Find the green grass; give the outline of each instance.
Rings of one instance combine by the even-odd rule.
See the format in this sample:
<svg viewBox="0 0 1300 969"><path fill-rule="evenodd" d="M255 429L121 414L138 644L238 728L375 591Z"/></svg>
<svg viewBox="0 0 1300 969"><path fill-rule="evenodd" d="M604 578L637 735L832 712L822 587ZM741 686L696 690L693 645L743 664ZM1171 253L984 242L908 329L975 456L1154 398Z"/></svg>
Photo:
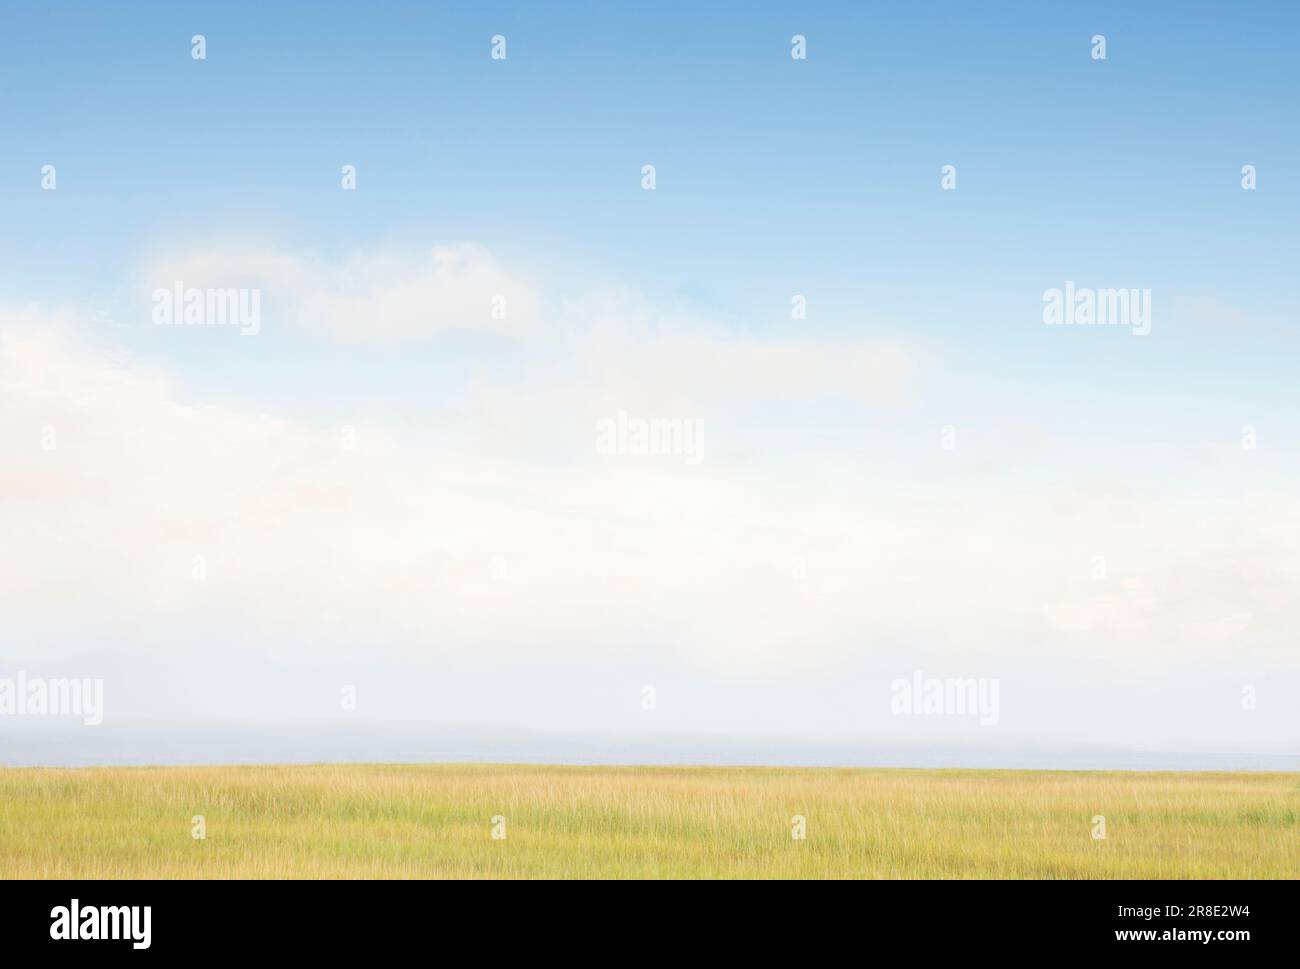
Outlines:
<svg viewBox="0 0 1300 969"><path fill-rule="evenodd" d="M723 768L603 768L479 765L344 765L340 766L54 769L0 769L0 878L663 877L1000 878L1300 878L1300 775L1275 773L1172 773ZM806 817L807 839L791 838L793 815ZM192 838L192 816L205 816L206 840ZM491 818L505 817L506 838L493 840ZM1106 839L1093 839L1095 814L1106 816Z"/></svg>

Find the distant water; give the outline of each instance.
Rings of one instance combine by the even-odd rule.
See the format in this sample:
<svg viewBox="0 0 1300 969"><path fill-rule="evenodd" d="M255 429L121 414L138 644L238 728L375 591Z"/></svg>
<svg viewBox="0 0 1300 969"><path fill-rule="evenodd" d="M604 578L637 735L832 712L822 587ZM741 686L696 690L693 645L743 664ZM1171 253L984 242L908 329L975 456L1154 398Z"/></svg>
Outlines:
<svg viewBox="0 0 1300 969"><path fill-rule="evenodd" d="M655 764L1037 769L1054 770L1300 771L1300 753L1152 750L1119 747L903 746L864 739L853 741L786 738L752 738L663 734L567 734L508 729L459 728L390 724L245 726L104 725L92 728L10 720L0 724L0 766L76 766L360 762L468 762L639 765Z"/></svg>

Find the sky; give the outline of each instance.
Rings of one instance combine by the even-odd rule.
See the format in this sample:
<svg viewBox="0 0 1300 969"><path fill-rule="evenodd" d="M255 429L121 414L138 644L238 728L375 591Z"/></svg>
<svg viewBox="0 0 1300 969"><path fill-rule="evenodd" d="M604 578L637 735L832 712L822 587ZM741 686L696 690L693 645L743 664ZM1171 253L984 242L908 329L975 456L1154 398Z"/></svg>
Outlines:
<svg viewBox="0 0 1300 969"><path fill-rule="evenodd" d="M1300 201L1300 8L1290 3L907 4L71 3L0 11L0 763L271 759L523 759L1078 765L1214 767L1300 764L1300 301L1296 294ZM4 711L4 681L25 678L102 680L103 723ZM1067 288L1145 294L1147 318L1095 326L1045 323L1045 293ZM244 293L256 322L189 326L159 302L175 287ZM983 715L945 701L907 712L908 690L961 681L985 690ZM662 453L639 453L636 427L675 434Z"/></svg>

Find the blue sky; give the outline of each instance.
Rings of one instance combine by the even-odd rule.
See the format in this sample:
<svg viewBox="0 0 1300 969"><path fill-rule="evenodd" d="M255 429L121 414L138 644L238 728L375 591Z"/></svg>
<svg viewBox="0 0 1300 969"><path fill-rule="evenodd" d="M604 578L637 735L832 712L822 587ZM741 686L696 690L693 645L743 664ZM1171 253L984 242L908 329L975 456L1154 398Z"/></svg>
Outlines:
<svg viewBox="0 0 1300 969"><path fill-rule="evenodd" d="M1122 380L1128 366L1076 345L1056 356L1019 325L1044 288L1070 277L1096 285L1153 287L1169 324L1173 302L1213 302L1285 322L1295 318L1296 300L1282 283L1294 264L1298 93L1290 48L1300 16L1291 4L1260 4L1229 14L1210 4L1006 5L973 16L959 5L761 4L560 5L547 11L522 5L276 5L135 4L128 13L87 4L5 10L3 178L7 221L0 281L18 299L71 299L94 311L126 300L125 282L145 256L217 241L269 240L286 248L336 254L399 240L418 245L474 239L508 262L545 274L557 299L611 280L709 313L729 326L763 332L783 327L791 291L810 297L810 326L859 332L866 325L930 337L987 367L1010 357L1054 383L1089 362ZM1234 385L1284 384L1289 376L1272 343L1244 356L1249 378L1222 372L1219 347L1199 348L1195 358ZM643 163L657 165L660 187L652 197L637 189ZM58 193L36 191L40 164L59 167ZM358 165L361 191L338 191L339 165ZM957 165L959 191L937 192L939 165ZM1257 165L1261 190L1241 192L1240 165ZM489 60L488 37L505 32L510 58ZM789 59L789 36L809 37L808 61ZM1107 61L1089 59L1089 36L1108 36ZM208 60L190 60L188 37L207 36Z"/></svg>
<svg viewBox="0 0 1300 969"><path fill-rule="evenodd" d="M514 669L518 684L481 708L489 723L579 729L625 725L603 705L582 714L583 684L650 676L702 696L742 668L764 700L683 715L681 729L769 728L791 663L790 726L844 736L895 721L856 720L854 682L949 662L1022 682L1042 674L1072 682L1094 646L1115 660L1150 651L1126 695L1101 662L1092 685L1107 702L1132 706L1185 650L1204 661L1190 689L1300 676L1278 592L1300 567L1295 495L1300 419L1295 377L1300 146L1299 7L1290 3L999 4L984 11L962 3L356 4L8 4L0 15L0 305L10 342L10 442L49 422L71 429L60 478L12 442L14 477L58 498L23 506L32 589L74 582L42 543L77 521L96 533L76 554L135 590L182 576L171 594L84 604L82 638L52 630L40 610L22 614L29 657L83 664L98 629L116 628L101 665L129 679L180 635L205 655L232 639L277 670L298 671L312 650L281 656L275 630L356 594L354 629L382 613L389 683L444 670ZM591 421L626 411L704 420L713 449L704 470L591 463ZM265 319L258 337L149 324L149 293L180 268L220 285L265 287ZM1043 326L1042 292L1065 284L1152 290L1152 332ZM1220 729L1247 748L1300 737L1294 718L1251 728L1169 699L1151 742L1207 744ZM783 566L805 540L827 583L794 611L741 622L762 646L693 645L702 634L726 640L747 600L784 601ZM513 537L538 584L513 600L468 584L467 575ZM1129 566L1117 592L1079 592L1093 536ZM248 579L196 603L185 562L202 553ZM868 575L900 603L950 602L915 624L860 605ZM132 700L141 718L224 708L213 695L163 702L146 690ZM299 582L334 528L340 555L375 567ZM506 290L517 318L500 329L455 314ZM448 640L431 646L410 601L421 590L438 598ZM330 455L340 424L362 429L367 464L343 468ZM538 673L549 667L572 720L523 699ZM108 480L100 507L60 487L97 474ZM1049 734L1050 692L1011 730ZM697 562L700 541L726 577L712 593ZM285 580L284 596L235 617L259 588ZM185 489L157 535L146 506ZM416 534L441 551L417 566L403 547ZM343 669L365 650L340 634L331 654ZM1058 736L1088 740L1087 702ZM123 569L112 549L144 531L133 564ZM961 434L955 456L936 445L946 426ZM343 164L358 167L357 191L339 189ZM957 190L940 190L940 166L957 167ZM341 501L337 520L298 507ZM185 625L186 607L214 625L200 634ZM506 35L508 59L489 58L492 35ZM807 37L807 60L791 60L792 35ZM792 295L807 297L807 320L791 320ZM57 166L58 190L40 189L45 164ZM191 35L205 35L207 59L191 59ZM1107 59L1090 58L1092 35L1106 36ZM455 515L428 511L441 487ZM656 165L657 189L640 188L644 164ZM1258 189L1240 187L1245 164L1257 166ZM1258 428L1259 448L1240 448L1244 426ZM431 249L453 268L430 273ZM240 716L270 715L251 699Z"/></svg>
<svg viewBox="0 0 1300 969"><path fill-rule="evenodd" d="M537 262L542 244L571 272L574 263L749 315L760 298L782 296L792 284L819 289L843 316L866 294L896 313L928 308L936 326L960 331L970 286L989 291L1043 275L1124 272L1261 301L1287 265L1297 188L1285 173L1297 154L1292 44L1300 17L1292 4L1257 4L1231 14L1211 4L1008 4L972 17L960 4L636 5L387 5L377 11L347 4L136 4L127 12L74 2L45 10L13 5L5 10L4 94L8 288L44 293L70 265L89 298L111 289L134 252L209 234L259 233L336 252L404 233L480 240L502 254ZM30 191L41 163L60 165L61 191L55 199ZM659 166L660 190L653 198L629 190L646 161ZM1242 196L1236 171L1247 162L1260 168L1261 193ZM359 166L362 192L338 193L338 164ZM958 165L959 192L936 193L939 164ZM489 36L508 35L508 61L487 59ZM1108 35L1108 61L1089 60L1089 35ZM789 36L809 36L808 61L789 59ZM189 35L208 37L208 60L189 60ZM1005 312L1011 300L988 298L979 313Z"/></svg>

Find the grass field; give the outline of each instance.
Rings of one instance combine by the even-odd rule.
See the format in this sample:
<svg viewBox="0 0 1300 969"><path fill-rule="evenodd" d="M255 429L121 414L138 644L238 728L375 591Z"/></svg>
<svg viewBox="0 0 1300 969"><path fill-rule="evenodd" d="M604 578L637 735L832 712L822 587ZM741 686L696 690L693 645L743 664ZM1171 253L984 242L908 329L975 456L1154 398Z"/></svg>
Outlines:
<svg viewBox="0 0 1300 969"><path fill-rule="evenodd" d="M0 769L0 878L444 877L1291 878L1300 877L1300 774L1256 773L1140 773L724 768L627 768L470 765L351 765L347 766L55 769ZM796 814L806 819L806 839L792 838ZM202 815L207 838L193 838L195 815ZM1096 815L1105 816L1105 839L1094 838Z"/></svg>

